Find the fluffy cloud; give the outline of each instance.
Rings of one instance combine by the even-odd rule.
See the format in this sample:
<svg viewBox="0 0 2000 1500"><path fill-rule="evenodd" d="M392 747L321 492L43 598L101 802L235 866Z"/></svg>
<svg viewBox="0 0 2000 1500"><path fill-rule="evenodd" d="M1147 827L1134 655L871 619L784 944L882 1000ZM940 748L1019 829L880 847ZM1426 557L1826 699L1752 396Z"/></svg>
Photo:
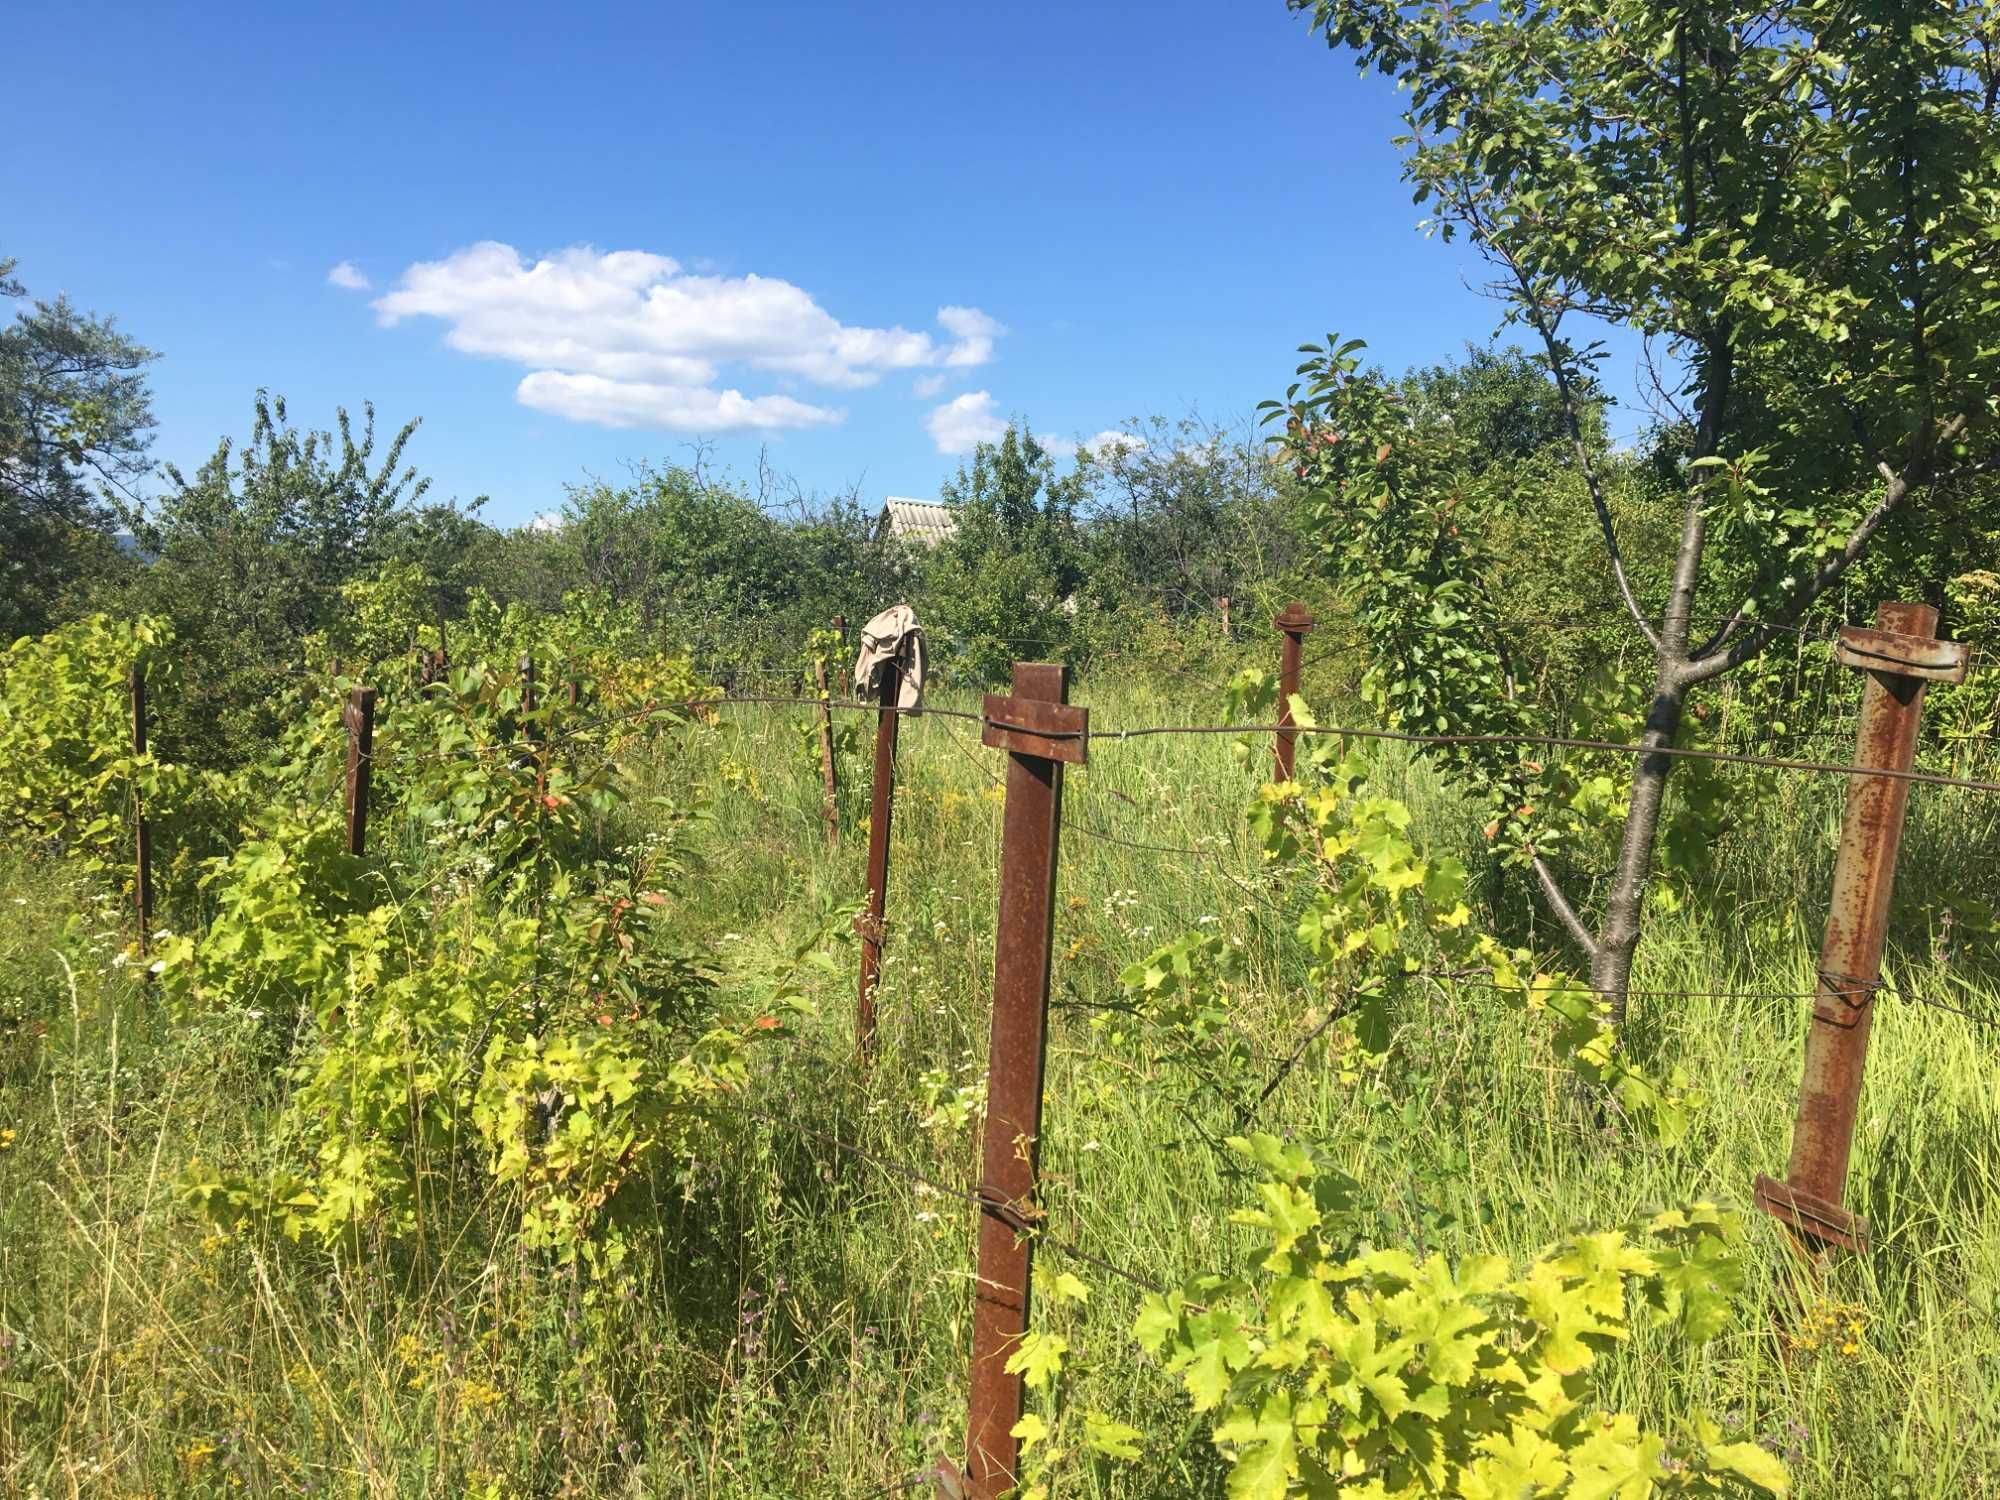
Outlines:
<svg viewBox="0 0 2000 1500"><path fill-rule="evenodd" d="M725 365L841 390L872 385L889 371L961 369L989 361L1003 326L977 308L939 308L937 322L948 338L898 327L874 328L844 325L790 281L751 274L737 277L691 272L674 259L641 251L601 252L581 246L528 262L510 245L483 241L436 261L415 264L373 305L385 326L413 317L434 317L447 324L446 344L468 354L505 360L527 368L516 395L527 406L602 425L662 427L680 431L777 430L839 422L841 410L782 395L750 395L718 387Z"/></svg>
<svg viewBox="0 0 2000 1500"><path fill-rule="evenodd" d="M657 427L683 431L778 430L836 423L845 415L841 410L816 406L777 394L748 398L738 391L657 382L616 380L597 375L538 370L523 378L517 389L517 399L526 406L574 420L618 428Z"/></svg>
<svg viewBox="0 0 2000 1500"><path fill-rule="evenodd" d="M332 285L346 290L367 290L371 284L367 276L350 260L344 259L336 264L328 271L326 280Z"/></svg>
<svg viewBox="0 0 2000 1500"><path fill-rule="evenodd" d="M952 455L970 452L979 442L991 442L1003 436L1006 424L996 411L996 402L987 390L964 394L933 409L926 419L926 426L940 454Z"/></svg>
<svg viewBox="0 0 2000 1500"><path fill-rule="evenodd" d="M1108 428L1086 439L1076 440L1036 433L1036 442L1045 450L1058 457L1066 458L1073 457L1080 449L1101 460L1117 451L1143 449L1148 445L1143 439L1131 433Z"/></svg>
<svg viewBox="0 0 2000 1500"><path fill-rule="evenodd" d="M984 364L992 358L995 340L1007 332L1005 326L976 308L948 305L938 309L937 322L959 341L947 353L943 363L950 367L961 368Z"/></svg>

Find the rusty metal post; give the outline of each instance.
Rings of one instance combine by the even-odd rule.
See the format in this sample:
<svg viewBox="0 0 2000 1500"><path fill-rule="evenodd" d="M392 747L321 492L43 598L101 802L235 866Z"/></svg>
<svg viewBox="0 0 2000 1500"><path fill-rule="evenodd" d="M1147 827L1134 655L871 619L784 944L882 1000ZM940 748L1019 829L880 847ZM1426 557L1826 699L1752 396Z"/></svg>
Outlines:
<svg viewBox="0 0 2000 1500"><path fill-rule="evenodd" d="M986 1120L984 1131L974 1329L963 1494L970 1500L994 1500L1016 1488L1020 1441L1012 1434L1024 1407L1023 1378L1004 1367L1029 1327L1036 1193L1064 766L1086 762L1089 710L1067 704L1068 668L1055 664L1015 663L1011 697L992 693L985 698L983 744L1010 751L1005 796Z"/></svg>
<svg viewBox="0 0 2000 1500"><path fill-rule="evenodd" d="M818 715L818 734L823 786L824 813L830 846L837 847L839 840L839 823L837 769L834 749L826 659L823 653L814 653L814 669L819 700ZM841 630L844 645L843 621L836 616L836 629Z"/></svg>
<svg viewBox="0 0 2000 1500"><path fill-rule="evenodd" d="M1293 722L1289 701L1299 690L1304 635L1314 627L1314 617L1302 602L1292 601L1272 622L1283 634L1279 695L1279 728L1275 737L1275 756L1277 780L1283 782L1291 780L1294 772L1296 731L1289 727Z"/></svg>
<svg viewBox="0 0 2000 1500"><path fill-rule="evenodd" d="M1758 1175L1755 1202L1818 1248L1832 1245L1860 1251L1868 1246L1868 1223L1842 1206L1895 872L1911 784L1908 780L1866 776L1868 769L1911 770L1927 681L1960 682L1965 674L1965 647L1934 639L1938 613L1926 604L1880 604L1874 629L1843 628L1836 651L1837 663L1867 672L1854 765L1834 873L1786 1181Z"/></svg>
<svg viewBox="0 0 2000 1500"><path fill-rule="evenodd" d="M142 958L149 953L149 922L154 909L150 828L135 778L132 789L132 802L135 836L135 904L138 926L138 949ZM131 720L131 751L136 758L147 754L148 734L147 686L144 667L135 662L129 669L128 680Z"/></svg>
<svg viewBox="0 0 2000 1500"><path fill-rule="evenodd" d="M358 685L348 695L343 714L348 737L348 750L345 784L348 852L356 857L365 853L365 846L373 752L372 746L373 726L377 689Z"/></svg>
<svg viewBox="0 0 2000 1500"><path fill-rule="evenodd" d="M900 715L896 708L901 686L901 665L892 659L878 667L877 688L878 715L875 744L867 872L867 909L856 922L862 940L857 1018L857 1042L863 1053L871 1049L876 1026L876 994L884 935L884 916L894 792L894 770Z"/></svg>

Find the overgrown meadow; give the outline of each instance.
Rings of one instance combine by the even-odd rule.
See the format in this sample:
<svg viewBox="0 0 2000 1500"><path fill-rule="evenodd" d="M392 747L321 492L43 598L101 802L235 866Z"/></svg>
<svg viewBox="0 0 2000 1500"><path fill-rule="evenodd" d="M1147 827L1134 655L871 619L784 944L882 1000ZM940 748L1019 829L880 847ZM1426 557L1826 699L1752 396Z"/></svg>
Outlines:
<svg viewBox="0 0 2000 1500"><path fill-rule="evenodd" d="M979 1152L1004 763L965 721L925 715L902 724L878 1052L855 1059L853 916L863 891L869 719L841 715L842 839L826 838L811 713L778 705L713 705L684 663L631 651L600 618L585 630L508 613L469 631L462 665L435 687L385 681L369 851L357 861L341 845L339 688L329 669L285 682L289 738L234 781L133 762L119 740L124 658L172 655L127 626L15 650L4 686L71 684L48 719L9 730L50 768L12 813L0 898L0 1490L23 1495L869 1496L910 1488L963 1442ZM1753 1174L1783 1170L1811 988L1843 782L1799 774L1756 783L1715 838L1700 884L1665 885L1644 946L1633 1022L1613 1046L1513 873L1489 860L1481 817L1404 750L1305 738L1297 785L1270 787L1267 737L1100 738L1066 787L1058 902L1025 1481L1073 1496L1762 1493L1951 1497L2000 1493L2000 1103L1992 1027L1929 1005L1880 1001L1849 1197L1881 1247L1804 1278L1781 1230L1747 1206ZM2000 1016L1992 943L1970 899L2000 859L2000 800L1925 787L1914 798L1888 971L1899 992ZM1098 731L1253 711L1256 688L1127 661L1074 684ZM148 955L133 947L126 823L135 787L153 810L162 892ZM1340 653L1309 669L1305 695L1329 721L1357 711ZM546 664L535 703L506 668L527 647L590 684L572 709Z"/></svg>

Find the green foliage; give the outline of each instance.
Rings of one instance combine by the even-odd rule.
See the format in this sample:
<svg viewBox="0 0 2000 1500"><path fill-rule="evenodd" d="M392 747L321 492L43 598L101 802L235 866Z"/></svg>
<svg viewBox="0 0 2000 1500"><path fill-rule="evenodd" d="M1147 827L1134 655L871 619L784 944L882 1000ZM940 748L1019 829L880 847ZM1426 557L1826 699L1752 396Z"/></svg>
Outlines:
<svg viewBox="0 0 2000 1500"><path fill-rule="evenodd" d="M166 757L154 737L143 755L132 752L131 669L143 669L154 706L174 693L179 677L172 628L160 619L144 616L126 623L92 614L41 637L20 637L0 658L0 835L17 846L71 855L94 876L130 880L134 816L142 808L155 834L161 862L204 848L227 817L232 792L221 779Z"/></svg>
<svg viewBox="0 0 2000 1500"><path fill-rule="evenodd" d="M1784 478L1772 488L1800 500L1850 490L1874 468L1869 451L1923 457L1955 416L1986 428L2000 362L2000 265L1990 252L2000 215L2000 124L1992 112L1994 18L1988 5L1896 6L1878 16L1812 0L1778 6L1716 5L1689 12L1637 4L1524 3L1486 12L1432 3L1393 7L1365 0L1292 0L1329 42L1409 88L1406 173L1446 237L1465 231L1507 271L1513 315L1537 324L1576 309L1685 342L1705 421L1736 455L1764 448Z"/></svg>
<svg viewBox="0 0 2000 1500"><path fill-rule="evenodd" d="M1725 1326L1730 1295L1741 1287L1736 1220L1704 1204L1612 1231L1582 1235L1544 1252L1520 1271L1498 1256L1426 1257L1368 1244L1361 1224L1364 1189L1307 1148L1260 1133L1229 1144L1259 1169L1258 1206L1231 1215L1259 1241L1246 1273L1197 1275L1175 1291L1146 1298L1133 1329L1139 1344L1181 1379L1196 1413L1213 1413L1213 1438L1229 1462L1231 1500L1281 1500L1343 1493L1384 1499L1445 1494L1502 1500L1532 1493L1589 1500L1668 1494L1789 1493L1789 1477L1777 1457L1697 1416L1676 1441L1644 1430L1637 1417L1598 1405L1590 1373L1602 1354L1630 1338L1634 1318L1702 1343Z"/></svg>
<svg viewBox="0 0 2000 1500"><path fill-rule="evenodd" d="M981 443L953 481L942 486L942 499L955 509L957 533L934 548L923 564L925 623L941 637L935 654L961 668L975 681L1004 681L1011 662L1029 651L1038 659L1066 660L1077 628L1075 595L1085 576L1076 516L1088 484L1083 466L1059 474L1054 457L1028 431L1010 426L997 444Z"/></svg>
<svg viewBox="0 0 2000 1500"><path fill-rule="evenodd" d="M1940 736L1948 742L1971 743L2000 736L2000 673L1993 670L1990 661L1980 660L1961 685L1932 685L1926 696L1925 718L1939 726ZM1978 568L1951 579L1946 586L1946 616L1952 636L1959 641L1983 643L2000 641L2000 572Z"/></svg>
<svg viewBox="0 0 2000 1500"><path fill-rule="evenodd" d="M129 565L115 538L117 518L148 471L152 413L143 368L157 356L118 331L113 320L79 312L60 296L54 303L37 302L0 329L0 641L47 630L95 586L124 573ZM25 288L11 276L16 262L0 256L0 300L24 297Z"/></svg>
<svg viewBox="0 0 2000 1500"><path fill-rule="evenodd" d="M1127 620L1106 621L1102 628L1116 646L1130 647L1143 619L1155 614L1178 626L1210 617L1224 595L1233 599L1235 618L1245 622L1274 611L1293 594L1300 567L1300 538L1262 444L1189 418L1172 423L1158 417L1100 437L1081 452L1090 493L1080 510L1088 576L1083 589L1098 614L1124 612Z"/></svg>
<svg viewBox="0 0 2000 1500"><path fill-rule="evenodd" d="M658 799L649 812L662 832L630 846L611 842L630 792L619 757L690 722L671 705L611 716L544 688L531 702L522 674L474 659L424 688L390 688L378 701L371 829L390 857L349 855L338 808L345 749L338 685L328 684L254 776L264 793L234 849L209 861L202 879L211 918L195 931L161 938L155 964L166 998L182 1017L235 1016L286 1049L284 1104L268 1171L248 1175L189 1165L182 1194L232 1231L255 1221L341 1246L368 1232L416 1233L424 1203L471 1174L505 1195L524 1245L609 1268L624 1255L619 1224L631 1183L651 1180L714 1136L714 1102L746 1082L745 1053L799 1011L799 980L822 934L760 993L755 1014L724 1014L707 958L676 929L677 830L688 815ZM637 693L698 697L684 659L628 655L619 611L580 605L574 613L543 622L489 605L475 609L471 640L570 652L590 667L617 655L624 670L605 689L614 705ZM406 839L424 850L421 879L394 851Z"/></svg>
<svg viewBox="0 0 2000 1500"><path fill-rule="evenodd" d="M570 488L558 528L520 534L513 545L544 574L537 594L515 593L551 611L562 592L578 591L631 604L649 636L670 639L719 670L791 655L802 635L841 613L859 622L908 592L909 568L900 546L874 532L873 519L851 494L818 501L793 488L777 494L775 476L760 472L755 494L696 467L643 465L626 486L595 482Z"/></svg>
<svg viewBox="0 0 2000 1500"><path fill-rule="evenodd" d="M1435 986L1448 996L1490 991L1511 1008L1547 1019L1549 1043L1580 1078L1610 1093L1627 1116L1652 1137L1671 1142L1685 1134L1692 1103L1683 1078L1656 1079L1635 1065L1620 1045L1602 1000L1570 975L1536 969L1532 955L1477 929L1464 896L1468 872L1456 856L1428 857L1411 836L1409 807L1369 789L1369 765L1326 738L1307 736L1301 743L1298 781L1263 786L1246 816L1272 877L1288 883L1303 903L1293 931L1308 960L1307 992L1331 1023L1331 1055L1348 1083L1383 1070L1392 1059L1407 1000L1417 986ZM1160 946L1120 975L1134 1020L1128 1035L1206 1089L1236 1102L1247 1116L1257 1084L1231 1010L1231 993L1243 969L1242 956L1216 933L1197 930ZM1310 727L1314 721L1304 700L1293 698L1294 722ZM1126 1023L1106 1021L1098 1027L1117 1041L1127 1039ZM1238 690L1254 703L1257 690L1245 683Z"/></svg>
<svg viewBox="0 0 2000 1500"><path fill-rule="evenodd" d="M1418 734L1496 737L1438 748L1438 759L1480 791L1509 835L1501 847L1522 850L1531 840L1518 809L1533 806L1532 777L1511 738L1528 731L1531 707L1512 691L1513 670L1487 581L1493 570L1464 502L1473 442L1443 411L1419 411L1380 376L1362 372L1359 340L1342 343L1330 334L1326 346L1302 346L1308 357L1284 403L1264 402L1268 420L1284 421L1283 457L1308 487L1307 505L1326 565L1349 595L1367 633L1371 658L1362 693L1389 726Z"/></svg>
<svg viewBox="0 0 2000 1500"><path fill-rule="evenodd" d="M141 605L172 618L185 655L187 707L167 717L163 726L193 761L232 768L245 764L276 738L286 717L277 683L302 663L305 638L327 631L342 611L341 586L369 574L386 559L401 518L429 486L402 458L418 424L409 422L378 456L372 405L357 435L344 410L337 413L337 435L290 426L284 400L258 393L250 440L239 448L227 438L191 478L170 464L162 471L170 487L133 529L154 560L136 585Z"/></svg>

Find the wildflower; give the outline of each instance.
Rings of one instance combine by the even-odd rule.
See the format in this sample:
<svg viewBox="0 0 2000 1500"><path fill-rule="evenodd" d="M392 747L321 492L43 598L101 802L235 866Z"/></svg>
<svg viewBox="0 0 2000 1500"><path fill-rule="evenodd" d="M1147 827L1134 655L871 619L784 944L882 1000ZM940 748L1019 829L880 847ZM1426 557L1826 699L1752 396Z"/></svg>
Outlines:
<svg viewBox="0 0 2000 1500"><path fill-rule="evenodd" d="M16 1138L16 1132L14 1128L8 1128L0 1129L0 1153L12 1149Z"/></svg>

